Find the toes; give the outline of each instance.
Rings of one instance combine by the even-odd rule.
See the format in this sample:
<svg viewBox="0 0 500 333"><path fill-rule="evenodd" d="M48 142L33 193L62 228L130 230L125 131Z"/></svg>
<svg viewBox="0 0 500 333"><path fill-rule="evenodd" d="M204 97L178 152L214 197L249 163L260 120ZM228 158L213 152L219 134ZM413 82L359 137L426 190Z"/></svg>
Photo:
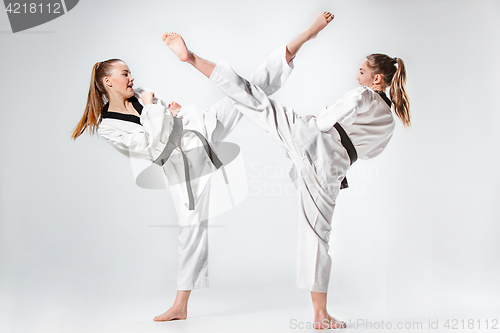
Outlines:
<svg viewBox="0 0 500 333"><path fill-rule="evenodd" d="M331 22L333 20L334 16L334 15L329 12L325 11L321 13L325 18L327 21L327 23Z"/></svg>
<svg viewBox="0 0 500 333"><path fill-rule="evenodd" d="M175 33L169 32L164 34L163 33L162 38L164 38L164 40L167 39L172 39L172 38Z"/></svg>
<svg viewBox="0 0 500 333"><path fill-rule="evenodd" d="M175 33L169 32L168 33L164 33L162 36L162 40L164 41L171 40L174 38Z"/></svg>

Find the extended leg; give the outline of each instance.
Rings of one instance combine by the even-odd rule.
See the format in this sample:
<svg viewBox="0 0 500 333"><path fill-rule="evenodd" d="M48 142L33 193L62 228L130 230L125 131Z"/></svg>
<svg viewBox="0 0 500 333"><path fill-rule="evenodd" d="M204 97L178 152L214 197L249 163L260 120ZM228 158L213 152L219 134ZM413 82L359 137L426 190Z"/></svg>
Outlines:
<svg viewBox="0 0 500 333"><path fill-rule="evenodd" d="M178 56L181 61L189 63L192 65L208 78L211 74L216 64L204 59L197 56L192 52L188 50L186 46L184 41L180 35L176 33L166 33L161 36L166 45Z"/></svg>
<svg viewBox="0 0 500 333"><path fill-rule="evenodd" d="M215 64L205 59L199 57L192 52L188 50L184 41L181 36L175 33L164 33L162 38L168 47L178 56L181 61L189 63L197 69L204 75L209 78L210 77L215 66ZM334 15L328 12L324 12L317 14L311 25L287 45L286 50L286 59L287 63L290 63L304 43L316 37L317 34L327 26L327 24L333 20Z"/></svg>
<svg viewBox="0 0 500 333"><path fill-rule="evenodd" d="M281 144L290 152L300 155L300 149L293 140L292 129L298 117L291 109L287 108L272 100L267 95L260 87L252 84L238 75L225 63L219 62L214 70L210 79L229 97L233 100L237 109L243 114L255 122L267 132L270 136Z"/></svg>
<svg viewBox="0 0 500 333"><path fill-rule="evenodd" d="M266 95L270 95L282 87L293 67L291 62L303 44L307 41L313 38L333 19L333 15L327 12L318 13L310 26L284 48L276 50L267 60L252 76L250 82L255 86L260 88ZM215 64L199 57L189 50L181 36L175 33L164 33L162 38L167 46L178 56L181 61L190 63L203 74L212 79L215 67ZM233 114L233 107L223 100L217 106L218 109L216 118L218 119L216 132L212 139L214 142L222 140L234 127L241 117L239 114ZM268 113L258 116L247 113L255 121L279 141L285 142L285 146L290 143L279 134L277 136L273 134L278 126L280 121L284 130L289 132L291 124L294 122L295 116L293 112L279 116L274 121L276 125L274 129L267 126L274 116ZM249 83L239 77L239 79L230 73L231 78L241 88L245 89L245 84L249 89ZM245 106L241 101L236 99L231 95L235 90L230 91L223 89L219 84L219 86L226 94L237 102ZM267 108L270 104L266 100L268 96L264 96L259 102ZM250 103L247 107L251 108L255 107L255 104Z"/></svg>
<svg viewBox="0 0 500 333"><path fill-rule="evenodd" d="M286 47L283 45L273 51L263 64L251 75L250 83L260 88L269 96L282 88L291 73L293 69L293 65L286 63ZM233 101L228 96L212 105L204 111L207 119L215 116L217 124L211 139L215 143L223 141L226 136L232 131L243 115L236 109Z"/></svg>
<svg viewBox="0 0 500 333"><path fill-rule="evenodd" d="M287 52L286 57L287 63L290 63L304 43L316 37L318 33L326 27L328 23L332 21L334 17L334 15L328 12L321 12L323 13L318 13L310 26L296 37L294 40L287 44Z"/></svg>
<svg viewBox="0 0 500 333"><path fill-rule="evenodd" d="M302 45L307 41L315 37L333 18L332 14L325 12L318 14L308 28L302 32L299 36L289 43L285 49L283 61L278 59L276 67L269 59L252 77L251 84L240 77L230 69L221 67L230 67L222 63L217 71L215 64L199 57L187 49L186 45L181 36L175 33L166 33L162 37L167 46L184 62L188 62L218 85L224 93L230 97L237 103L238 110L254 120L277 140L283 143L288 149L295 150L289 139L292 125L295 121L296 115L292 110L288 110L267 99L267 95L271 94L281 86L293 66L288 66ZM251 111L260 111L259 116ZM277 71L269 70L269 68L277 69Z"/></svg>

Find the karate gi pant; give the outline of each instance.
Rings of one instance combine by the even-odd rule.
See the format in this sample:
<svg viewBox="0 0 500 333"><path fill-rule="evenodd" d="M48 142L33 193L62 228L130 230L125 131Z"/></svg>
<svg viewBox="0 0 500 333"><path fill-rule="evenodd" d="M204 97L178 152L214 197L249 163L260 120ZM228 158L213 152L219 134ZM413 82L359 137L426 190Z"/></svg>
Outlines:
<svg viewBox="0 0 500 333"><path fill-rule="evenodd" d="M257 86L245 80L236 73L225 62L218 62L210 78L225 94L233 100L238 111L251 119L268 132L270 136L281 144L286 150L293 163L291 175L298 190L299 198L298 212L299 218L299 240L297 274L297 287L317 292L327 292L330 277L331 265L331 258L328 253L332 219L336 198L339 192L341 182L350 166L350 160L347 152L341 143L340 136L331 135L320 131L316 124L316 118L312 116L299 117L292 109L285 107L273 100L269 99L267 93ZM281 70L285 73L293 67L287 65L283 56ZM267 68L266 62L261 68Z"/></svg>
<svg viewBox="0 0 500 333"><path fill-rule="evenodd" d="M179 265L177 283L177 290L190 290L209 287L208 270L208 224L210 189L210 181L209 179L200 195L195 197L195 210L189 210L184 203L180 201L175 204L179 218L179 232L178 237L180 245L178 249ZM285 58L286 50L284 45L274 51L263 65L252 74L252 83L267 94L271 95L282 87L291 71L291 69L284 70L283 62ZM204 113L215 113L217 123L212 135L212 142L215 148L235 127L243 115L236 109L233 100L227 97L205 109Z"/></svg>

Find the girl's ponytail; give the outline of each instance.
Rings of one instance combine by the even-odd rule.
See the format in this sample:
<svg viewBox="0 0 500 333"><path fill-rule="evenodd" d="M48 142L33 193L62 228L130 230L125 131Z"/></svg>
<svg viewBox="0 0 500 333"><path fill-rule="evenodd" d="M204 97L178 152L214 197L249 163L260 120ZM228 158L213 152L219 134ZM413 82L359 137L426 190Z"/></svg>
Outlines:
<svg viewBox="0 0 500 333"><path fill-rule="evenodd" d="M409 99L405 89L406 81L406 69L403 60L399 58L392 58L384 54L372 54L367 57L368 63L368 67L372 70L374 74L380 74L383 78L385 85L390 87L389 92L395 113L401 120L405 127L410 127L411 123L410 120L411 116Z"/></svg>
<svg viewBox="0 0 500 333"><path fill-rule="evenodd" d="M75 139L81 135L88 127L90 134L93 134L97 128L101 120L100 118L102 109L104 104L106 98L107 100L106 91L102 82L102 77L111 75L112 64L117 61L122 61L119 59L111 59L106 61L97 63L93 66L89 91L86 105L83 116L72 133L71 138Z"/></svg>
<svg viewBox="0 0 500 333"><path fill-rule="evenodd" d="M402 59L396 57L397 63L397 69L391 81L389 93L391 97L393 104L395 112L401 120L405 127L410 127L411 124L410 119L409 100L408 96L406 92L406 72L404 63Z"/></svg>

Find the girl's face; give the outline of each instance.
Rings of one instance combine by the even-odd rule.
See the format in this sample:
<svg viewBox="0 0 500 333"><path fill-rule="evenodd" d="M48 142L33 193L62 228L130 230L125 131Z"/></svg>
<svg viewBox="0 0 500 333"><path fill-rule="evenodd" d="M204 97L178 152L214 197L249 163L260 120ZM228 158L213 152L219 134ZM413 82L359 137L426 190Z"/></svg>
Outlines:
<svg viewBox="0 0 500 333"><path fill-rule="evenodd" d="M356 77L356 78L360 85L370 87L374 82L375 77L373 72L372 71L368 66L368 61L366 58L361 64L359 71Z"/></svg>
<svg viewBox="0 0 500 333"><path fill-rule="evenodd" d="M128 67L124 62L118 61L113 64L113 68L111 72L111 75L103 78L105 87L113 94L109 95L119 95L125 98L129 98L134 95L133 88L133 83L134 79L131 74L131 72Z"/></svg>

